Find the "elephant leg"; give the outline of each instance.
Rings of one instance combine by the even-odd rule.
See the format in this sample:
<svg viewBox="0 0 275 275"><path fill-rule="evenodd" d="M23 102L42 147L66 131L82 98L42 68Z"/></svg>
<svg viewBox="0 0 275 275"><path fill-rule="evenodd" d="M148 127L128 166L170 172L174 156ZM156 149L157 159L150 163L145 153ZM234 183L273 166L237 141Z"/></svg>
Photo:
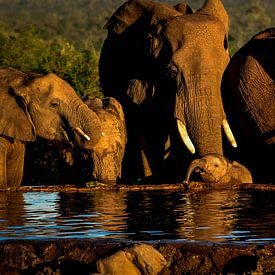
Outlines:
<svg viewBox="0 0 275 275"><path fill-rule="evenodd" d="M7 178L6 167L7 149L9 144L5 137L0 137L0 188L6 188L7 186Z"/></svg>
<svg viewBox="0 0 275 275"><path fill-rule="evenodd" d="M10 145L9 151L7 156L6 167L7 181L7 185L10 187L16 187L20 186L22 180L24 167L25 146L25 143L24 143L20 141L14 141L14 143Z"/></svg>
<svg viewBox="0 0 275 275"><path fill-rule="evenodd" d="M0 188L6 188L7 186L7 182L6 165L6 155L4 151L3 153L1 149L0 156Z"/></svg>

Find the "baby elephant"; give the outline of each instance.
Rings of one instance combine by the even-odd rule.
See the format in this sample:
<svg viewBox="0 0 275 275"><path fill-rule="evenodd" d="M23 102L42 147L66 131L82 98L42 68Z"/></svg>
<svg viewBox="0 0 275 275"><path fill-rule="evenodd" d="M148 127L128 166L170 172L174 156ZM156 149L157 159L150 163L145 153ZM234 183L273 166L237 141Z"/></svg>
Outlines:
<svg viewBox="0 0 275 275"><path fill-rule="evenodd" d="M194 170L199 173L204 182L211 183L223 184L246 183L252 183L252 177L250 173L246 167L242 165L235 161L231 162L223 156L219 154L207 154L201 158L193 160L190 165L188 169L185 181L188 183L192 174Z"/></svg>

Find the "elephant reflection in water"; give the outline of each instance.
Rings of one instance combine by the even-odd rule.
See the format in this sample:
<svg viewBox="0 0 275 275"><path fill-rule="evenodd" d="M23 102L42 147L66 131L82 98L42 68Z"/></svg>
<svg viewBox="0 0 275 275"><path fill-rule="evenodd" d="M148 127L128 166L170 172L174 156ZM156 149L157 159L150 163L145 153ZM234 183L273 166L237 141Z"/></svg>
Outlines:
<svg viewBox="0 0 275 275"><path fill-rule="evenodd" d="M127 233L127 214L126 210L127 208L126 199L127 193L119 191L120 192L110 192L101 192L97 193L94 197L94 211L101 214L97 218L97 222L101 225L99 226L102 230L116 233Z"/></svg>
<svg viewBox="0 0 275 275"><path fill-rule="evenodd" d="M127 226L126 221L127 217L126 208L127 208L126 199L127 193L121 191L117 192L113 191L96 191L92 193L60 193L60 202L58 206L59 215L58 220L62 226L64 220L82 215L87 215L80 228L76 229L82 232L91 231L91 234L96 234L106 232L122 233L127 232Z"/></svg>
<svg viewBox="0 0 275 275"><path fill-rule="evenodd" d="M205 241L219 242L231 240L227 238L232 235L238 221L238 212L242 206L239 200L239 194L237 190L230 190L229 192L225 190L212 190L208 192L190 193L186 194L186 203L181 205L181 209L182 215L180 221L181 226L179 227L178 232L180 238L184 238ZM250 195L246 194L249 201L250 199Z"/></svg>
<svg viewBox="0 0 275 275"><path fill-rule="evenodd" d="M4 237L3 232L7 230L8 227L13 226L23 226L25 223L24 212L25 214L24 205L24 201L23 194L20 192L0 192L0 233L1 231L0 238Z"/></svg>

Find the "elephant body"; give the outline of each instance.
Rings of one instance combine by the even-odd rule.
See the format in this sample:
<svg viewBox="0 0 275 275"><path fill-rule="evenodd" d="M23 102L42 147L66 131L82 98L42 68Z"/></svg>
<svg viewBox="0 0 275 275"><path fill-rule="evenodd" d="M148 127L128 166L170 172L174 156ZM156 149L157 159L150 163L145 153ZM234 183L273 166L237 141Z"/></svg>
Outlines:
<svg viewBox="0 0 275 275"><path fill-rule="evenodd" d="M228 16L220 0L207 0L201 9L194 14L189 6L185 4L180 4L174 7L148 0L131 0L124 3L113 15L106 24L108 35L104 43L101 53L99 67L100 81L105 95L115 97L122 104L125 116L128 137L123 168L123 175L126 180L141 178L175 180L182 171L181 162L188 164L194 153L200 156L209 153L222 153L222 125L226 127L230 142L235 146L234 138L228 126L223 108L220 91L222 75L229 61L229 56L227 43L228 27Z"/></svg>
<svg viewBox="0 0 275 275"><path fill-rule="evenodd" d="M251 183L252 183L252 177L249 171L246 167L239 163L235 161L231 162L223 156L218 154L207 154L201 158L193 160L190 165L188 169L186 178L185 182L189 182L192 172L195 171L199 173L204 182L210 183L215 186L219 185L226 186L226 184Z"/></svg>
<svg viewBox="0 0 275 275"><path fill-rule="evenodd" d="M270 28L261 32L256 35L234 54L225 72L223 83L223 99L226 112L228 114L230 123L235 133L239 145L237 151L233 153L233 157L243 163L252 171L255 176L255 181L259 182L268 181L275 182L274 173L275 149L275 28ZM231 149L227 154L232 154Z"/></svg>
<svg viewBox="0 0 275 275"><path fill-rule="evenodd" d="M98 142L102 135L100 121L97 115L85 105L81 99L76 94L70 85L54 74L40 75L31 73L27 74L11 68L4 68L0 70L0 188L15 187L19 186L23 177L25 146L26 142L34 141L38 136L48 140L55 140L63 142L73 143L78 146L85 149L93 148Z"/></svg>

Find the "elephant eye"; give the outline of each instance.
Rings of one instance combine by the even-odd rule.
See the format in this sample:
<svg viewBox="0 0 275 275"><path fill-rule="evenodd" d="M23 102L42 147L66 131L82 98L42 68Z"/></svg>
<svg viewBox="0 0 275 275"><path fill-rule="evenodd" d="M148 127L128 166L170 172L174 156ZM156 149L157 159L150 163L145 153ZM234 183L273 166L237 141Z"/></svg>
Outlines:
<svg viewBox="0 0 275 275"><path fill-rule="evenodd" d="M228 48L228 40L226 35L225 34L224 43L224 49L227 50Z"/></svg>
<svg viewBox="0 0 275 275"><path fill-rule="evenodd" d="M60 104L60 100L59 99L55 99L50 102L50 107L54 109L58 108Z"/></svg>

